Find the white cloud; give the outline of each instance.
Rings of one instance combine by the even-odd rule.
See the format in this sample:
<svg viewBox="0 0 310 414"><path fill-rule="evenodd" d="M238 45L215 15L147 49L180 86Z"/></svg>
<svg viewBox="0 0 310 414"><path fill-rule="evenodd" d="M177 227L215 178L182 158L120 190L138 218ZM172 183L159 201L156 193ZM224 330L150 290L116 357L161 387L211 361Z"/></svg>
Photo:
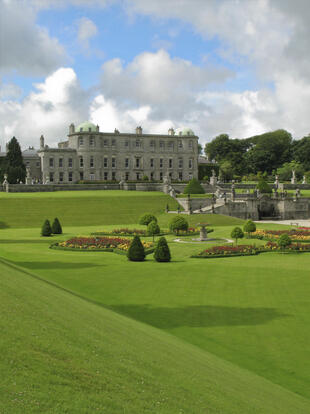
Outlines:
<svg viewBox="0 0 310 414"><path fill-rule="evenodd" d="M55 145L61 140L66 138L68 127L71 122L87 119L88 109L88 96L80 87L75 72L70 68L61 68L45 79L43 83L35 85L37 91L31 93L21 102L10 100L0 102L0 135L4 141L8 141L14 134L24 147L30 145L38 146L39 135L43 134L46 138L46 142L51 145Z"/></svg>
<svg viewBox="0 0 310 414"><path fill-rule="evenodd" d="M47 74L61 64L65 58L65 53L63 48L59 43L57 39L50 37L46 29L36 25L35 20L35 13L26 2L13 0L10 1L0 0L0 72L15 71L22 75L41 76Z"/></svg>
<svg viewBox="0 0 310 414"><path fill-rule="evenodd" d="M78 40L80 44L84 49L88 49L89 47L89 43L90 39L98 34L98 29L94 22L86 17L82 17L82 18L78 20L77 25L78 23Z"/></svg>

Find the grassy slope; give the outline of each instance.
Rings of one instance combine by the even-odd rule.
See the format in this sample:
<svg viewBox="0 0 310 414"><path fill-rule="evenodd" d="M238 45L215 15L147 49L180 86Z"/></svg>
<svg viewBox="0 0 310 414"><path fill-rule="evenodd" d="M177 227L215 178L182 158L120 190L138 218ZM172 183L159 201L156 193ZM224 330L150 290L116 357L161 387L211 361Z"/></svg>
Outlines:
<svg viewBox="0 0 310 414"><path fill-rule="evenodd" d="M45 283L0 262L1 360L1 386L0 411L7 414L30 413L88 413L93 412L122 413L238 413L260 413L277 414L308 413L310 409L309 401L263 379L230 364L162 332L124 317Z"/></svg>
<svg viewBox="0 0 310 414"><path fill-rule="evenodd" d="M46 218L53 220L55 216L60 218L62 224L67 226L78 225L82 226L89 225L97 225L101 223L112 223L125 224L136 223L140 215L146 212L157 214L163 212L168 202L171 209L176 208L177 204L171 197L162 193L154 192L106 191L96 191L74 191L46 193L0 193L0 200L1 212L4 213L0 219L0 228L12 227L15 228L41 226Z"/></svg>

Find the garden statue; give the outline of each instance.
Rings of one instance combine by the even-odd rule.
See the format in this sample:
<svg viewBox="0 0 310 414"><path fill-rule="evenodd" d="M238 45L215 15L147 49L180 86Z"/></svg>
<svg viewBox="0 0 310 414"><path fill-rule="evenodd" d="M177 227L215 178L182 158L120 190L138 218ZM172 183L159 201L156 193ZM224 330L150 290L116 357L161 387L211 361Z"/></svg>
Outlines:
<svg viewBox="0 0 310 414"><path fill-rule="evenodd" d="M296 179L295 170L292 170L292 173L291 184L296 184Z"/></svg>
<svg viewBox="0 0 310 414"><path fill-rule="evenodd" d="M277 190L279 186L279 177L277 174L275 177L275 182L274 183Z"/></svg>
<svg viewBox="0 0 310 414"><path fill-rule="evenodd" d="M306 184L306 176L304 175L302 180L302 184Z"/></svg>
<svg viewBox="0 0 310 414"><path fill-rule="evenodd" d="M215 171L216 170L212 169L212 176L210 178L210 185L215 186L217 183L217 178L215 172Z"/></svg>

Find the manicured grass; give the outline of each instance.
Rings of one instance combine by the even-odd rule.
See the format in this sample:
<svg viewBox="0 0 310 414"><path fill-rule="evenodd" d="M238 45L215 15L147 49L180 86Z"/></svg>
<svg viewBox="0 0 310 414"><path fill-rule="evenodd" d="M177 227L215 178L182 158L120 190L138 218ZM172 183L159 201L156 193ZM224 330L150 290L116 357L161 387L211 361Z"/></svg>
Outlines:
<svg viewBox="0 0 310 414"><path fill-rule="evenodd" d="M15 227L15 228L41 226L46 217L52 220L57 217L61 220L61 224L65 226L76 225L84 226L87 225L99 225L103 223L118 224L136 223L140 215L146 212L157 214L163 212L168 202L171 209L177 209L177 204L170 196L157 192L135 192L115 190L99 191L62 191L50 193L0 193L0 203L1 207L0 228Z"/></svg>
<svg viewBox="0 0 310 414"><path fill-rule="evenodd" d="M301 255L268 253L257 256L206 260L189 258L211 244L193 243L191 235L181 239L190 243L176 243L173 235L167 236L173 259L171 263L156 263L150 255L144 263L129 262L124 256L99 252L72 252L52 250L47 247L54 242L103 230L110 230L123 223L120 215L116 216L107 207L103 222L79 225L88 220L86 210L76 208L74 215L80 219L72 226L64 225L64 235L50 238L39 237L40 227L2 229L0 235L0 255L15 271L0 266L0 306L3 317L1 322L5 329L2 355L11 356L2 362L6 392L0 399L9 412L92 412L104 401L102 412L118 413L125 403L125 412L184 413L216 412L223 413L295 413L310 412L310 362L308 355L310 312L309 296L310 290L309 268L310 254ZM228 239L233 226L243 226L243 221L218 215L185 215L192 226L200 222L208 222L215 230L211 237ZM94 302L90 304L38 281L33 285L31 276L15 270L21 269ZM136 192L125 196L144 205L153 194ZM167 228L173 214L157 213L161 228ZM22 410L24 406L15 402L23 398L27 408L31 405L29 401L40 401L37 411ZM137 228L136 211L133 207L128 225ZM97 198L97 208L111 197L107 193ZM18 392L14 393L12 373L18 374ZM275 386L260 377L282 386L282 394L274 395ZM258 224L260 228L284 229L281 225ZM139 388L140 378L147 378L148 389ZM255 243L260 246L264 241L243 239L240 243ZM205 369L204 357L213 365ZM17 357L12 356L11 343L18 344L13 349ZM231 372L223 372L222 366L231 367ZM258 377L258 382L253 388L251 380ZM47 400L45 393L49 386L51 390ZM99 374L92 375L96 364ZM298 399L297 394L303 395L307 400ZM70 408L70 395L75 402ZM296 405L298 401L304 403L304 407ZM59 399L59 410L54 406ZM92 350L98 351L95 359ZM267 384L266 394L262 383Z"/></svg>
<svg viewBox="0 0 310 414"><path fill-rule="evenodd" d="M131 320L34 278L30 273L22 272L0 261L1 360L1 383L0 411L6 414L33 413L81 413L106 412L110 414L129 413L222 413L239 414L251 412L256 413L308 413L310 408L309 401L249 372L217 358L213 355L154 328Z"/></svg>

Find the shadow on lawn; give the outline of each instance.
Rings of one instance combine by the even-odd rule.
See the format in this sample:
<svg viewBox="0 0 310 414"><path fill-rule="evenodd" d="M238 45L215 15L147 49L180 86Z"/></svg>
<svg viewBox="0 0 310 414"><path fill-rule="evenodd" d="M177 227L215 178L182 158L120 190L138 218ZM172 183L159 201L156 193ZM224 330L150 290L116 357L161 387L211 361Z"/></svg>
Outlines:
<svg viewBox="0 0 310 414"><path fill-rule="evenodd" d="M35 262L9 261L13 264L20 267L33 270L40 269L75 269L88 268L102 266L102 264L86 263L81 262L77 263L69 262L51 261L45 262Z"/></svg>
<svg viewBox="0 0 310 414"><path fill-rule="evenodd" d="M191 327L205 327L228 326L237 326L258 325L267 323L272 320L280 318L289 317L289 315L281 313L273 308L244 308L220 306L191 306L175 308L161 307L154 308L149 305L121 305L117 306L109 306L109 309L156 327L162 329L170 329L184 326Z"/></svg>
<svg viewBox="0 0 310 414"><path fill-rule="evenodd" d="M1 221L0 221L0 229L6 229L11 227L6 223Z"/></svg>

